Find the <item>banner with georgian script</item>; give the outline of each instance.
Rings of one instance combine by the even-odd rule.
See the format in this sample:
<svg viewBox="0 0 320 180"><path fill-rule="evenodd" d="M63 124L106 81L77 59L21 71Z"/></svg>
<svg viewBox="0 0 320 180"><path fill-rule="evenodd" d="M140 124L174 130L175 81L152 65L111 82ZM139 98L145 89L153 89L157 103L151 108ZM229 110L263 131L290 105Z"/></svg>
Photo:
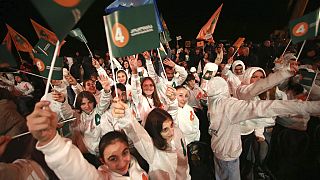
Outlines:
<svg viewBox="0 0 320 180"><path fill-rule="evenodd" d="M155 13L153 5L146 5L142 6L127 8L122 10L116 11L110 15L104 16L104 20L106 28L108 28L108 32L111 42L110 46L114 57L122 57L132 55L146 51L146 50L155 49L159 47L159 36L157 28L156 19Z"/></svg>

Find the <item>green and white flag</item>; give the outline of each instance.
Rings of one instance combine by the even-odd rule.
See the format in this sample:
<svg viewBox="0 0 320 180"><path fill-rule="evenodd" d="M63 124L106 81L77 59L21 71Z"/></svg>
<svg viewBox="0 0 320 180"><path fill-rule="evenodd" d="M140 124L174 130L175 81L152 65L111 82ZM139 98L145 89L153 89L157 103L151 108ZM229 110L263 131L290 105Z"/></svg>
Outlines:
<svg viewBox="0 0 320 180"><path fill-rule="evenodd" d="M47 56L53 57L53 54L55 49L55 45L52 44L48 41L44 40L45 39L40 38L38 42L34 47L34 49L38 52L36 53L45 54Z"/></svg>
<svg viewBox="0 0 320 180"><path fill-rule="evenodd" d="M107 31L110 38L110 46L114 57L122 57L132 55L146 51L146 50L155 49L159 47L159 36L156 21L155 11L153 5L146 5L135 7L128 8L121 10L116 11L110 15L104 16L104 20Z"/></svg>
<svg viewBox="0 0 320 180"><path fill-rule="evenodd" d="M89 7L94 1L95 0L31 0L34 5L35 6L51 28L57 36L61 42L70 31L77 23L84 14Z"/></svg>
<svg viewBox="0 0 320 180"><path fill-rule="evenodd" d="M70 31L69 35L73 37L74 37L82 42L87 43L88 43L87 39L86 39L81 30L82 29L77 28L75 29L71 31Z"/></svg>
<svg viewBox="0 0 320 180"><path fill-rule="evenodd" d="M291 37L293 43L297 43L305 40L310 39L318 35L319 31L320 10L320 9L317 9L317 10L310 13L300 18L295 19L291 21L290 21L289 25L290 29L290 33Z"/></svg>
<svg viewBox="0 0 320 180"><path fill-rule="evenodd" d="M48 78L49 71L51 66L51 62L52 60L53 54L52 54L48 56L44 54L38 53L34 53L34 59L36 66L37 66L41 76ZM62 80L63 78L63 57L57 57L55 63L53 71L52 78L54 80Z"/></svg>

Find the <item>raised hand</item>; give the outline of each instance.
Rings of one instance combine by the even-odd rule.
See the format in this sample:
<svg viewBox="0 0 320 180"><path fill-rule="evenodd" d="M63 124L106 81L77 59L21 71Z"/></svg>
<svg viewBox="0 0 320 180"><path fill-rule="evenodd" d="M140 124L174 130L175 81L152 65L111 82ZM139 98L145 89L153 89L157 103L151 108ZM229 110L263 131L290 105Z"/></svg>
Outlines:
<svg viewBox="0 0 320 180"><path fill-rule="evenodd" d="M290 71L294 74L298 74L296 73L300 70L299 69L297 61L290 61Z"/></svg>
<svg viewBox="0 0 320 180"><path fill-rule="evenodd" d="M52 97L53 100L58 102L63 103L65 100L65 95L62 93L54 89L53 90L51 93Z"/></svg>
<svg viewBox="0 0 320 180"><path fill-rule="evenodd" d="M65 76L65 78L70 85L76 85L77 83L76 79L70 74L69 74Z"/></svg>
<svg viewBox="0 0 320 180"><path fill-rule="evenodd" d="M230 57L228 60L228 64L233 64L234 60L233 61L233 57Z"/></svg>
<svg viewBox="0 0 320 180"><path fill-rule="evenodd" d="M29 130L33 136L33 137L39 141L39 146L42 146L49 143L55 136L57 132L56 133L57 123L57 117L56 113L52 111L49 107L50 102L46 101L41 101L36 104L33 112L28 116L27 117L27 125Z"/></svg>
<svg viewBox="0 0 320 180"><path fill-rule="evenodd" d="M99 63L96 59L92 58L92 64L96 69L100 68L100 64Z"/></svg>
<svg viewBox="0 0 320 180"><path fill-rule="evenodd" d="M0 135L0 158L2 156L6 149L7 144L10 142L11 138L10 136Z"/></svg>
<svg viewBox="0 0 320 180"><path fill-rule="evenodd" d="M132 74L137 74L137 67L138 53L135 57L133 56L129 56L128 59L130 67L132 71Z"/></svg>
<svg viewBox="0 0 320 180"><path fill-rule="evenodd" d="M110 82L108 78L109 77L106 77L102 75L101 74L98 78L98 79L102 86L105 92L110 92L111 87L110 86Z"/></svg>
<svg viewBox="0 0 320 180"><path fill-rule="evenodd" d="M151 58L149 51L146 51L142 53L144 58L147 60L150 60Z"/></svg>
<svg viewBox="0 0 320 180"><path fill-rule="evenodd" d="M174 68L176 64L170 59L168 58L164 60L163 63L164 64L169 66L173 68L173 66Z"/></svg>
<svg viewBox="0 0 320 180"><path fill-rule="evenodd" d="M176 98L176 89L170 86L167 86L166 95L171 101L174 101Z"/></svg>
<svg viewBox="0 0 320 180"><path fill-rule="evenodd" d="M120 98L114 98L113 101L111 108L112 112L112 116L115 118L121 118L125 116L125 111L128 107L128 105L124 103L120 100L118 99Z"/></svg>

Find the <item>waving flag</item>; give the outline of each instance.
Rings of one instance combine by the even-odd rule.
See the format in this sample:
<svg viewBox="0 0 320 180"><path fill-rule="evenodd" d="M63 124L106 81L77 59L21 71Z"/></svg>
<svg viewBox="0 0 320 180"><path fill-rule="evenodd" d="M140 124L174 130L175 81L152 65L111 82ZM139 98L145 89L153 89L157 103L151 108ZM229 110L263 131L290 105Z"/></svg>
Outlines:
<svg viewBox="0 0 320 180"><path fill-rule="evenodd" d="M116 0L104 9L107 14L109 14L115 11L131 7L135 7L149 4L153 4L156 14L156 21L158 29L158 32L162 32L164 31L161 23L159 12L157 6L156 0Z"/></svg>
<svg viewBox="0 0 320 180"><path fill-rule="evenodd" d="M196 39L199 40L204 40L213 41L213 39L212 34L213 34L219 17L223 4L221 4L221 5L215 12L211 17L207 23L203 26L198 34Z"/></svg>
<svg viewBox="0 0 320 180"><path fill-rule="evenodd" d="M18 51L28 52L32 52L33 47L32 46L25 37L24 37L13 29L13 28L6 24L6 25L8 29L8 31L13 41L15 46Z"/></svg>
<svg viewBox="0 0 320 180"><path fill-rule="evenodd" d="M245 40L245 38L239 37L235 43L232 45L235 47L238 49L239 49L241 45L242 45Z"/></svg>
<svg viewBox="0 0 320 180"><path fill-rule="evenodd" d="M87 40L83 34L81 30L82 29L77 28L75 29L71 31L70 31L69 35L73 37L74 37L82 42L87 43Z"/></svg>
<svg viewBox="0 0 320 180"><path fill-rule="evenodd" d="M11 52L12 45L11 38L9 32L8 32L3 41L2 44L3 45L6 47L9 52Z"/></svg>
<svg viewBox="0 0 320 180"><path fill-rule="evenodd" d="M52 60L53 54L47 56L47 55L40 53L34 53L34 59L36 66L37 66L41 76L48 78L49 71L51 66L51 62ZM63 76L63 57L57 57L55 63L52 76L52 79L57 80L62 80Z"/></svg>
<svg viewBox="0 0 320 180"><path fill-rule="evenodd" d="M95 0L31 0L34 5L38 10L43 17L54 32L60 41L64 39L65 37L70 31L77 23L84 14L89 7L94 1Z"/></svg>
<svg viewBox="0 0 320 180"><path fill-rule="evenodd" d="M320 9L318 8L317 10L310 13L300 18L290 21L289 25L290 29L290 33L291 37L293 43L297 43L305 40L310 39L318 35L319 33L320 13Z"/></svg>
<svg viewBox="0 0 320 180"><path fill-rule="evenodd" d="M167 26L165 21L163 17L164 16L160 16L161 21L162 23L163 31L160 35L160 39L161 43L166 44L172 40L170 36L170 33Z"/></svg>
<svg viewBox="0 0 320 180"><path fill-rule="evenodd" d="M45 41L49 41L52 44L56 44L56 43L58 39L56 35L51 31L45 28L36 22L34 20L30 19L33 26L39 39L41 38L47 40Z"/></svg>
<svg viewBox="0 0 320 180"><path fill-rule="evenodd" d="M159 47L159 34L157 30L156 19L154 10L153 5L142 5L144 6L133 7L118 11L104 17L104 21L108 34L110 38L109 50L111 50L114 57L122 57L132 55L146 51L146 50L155 49ZM148 14L148 16L145 15Z"/></svg>

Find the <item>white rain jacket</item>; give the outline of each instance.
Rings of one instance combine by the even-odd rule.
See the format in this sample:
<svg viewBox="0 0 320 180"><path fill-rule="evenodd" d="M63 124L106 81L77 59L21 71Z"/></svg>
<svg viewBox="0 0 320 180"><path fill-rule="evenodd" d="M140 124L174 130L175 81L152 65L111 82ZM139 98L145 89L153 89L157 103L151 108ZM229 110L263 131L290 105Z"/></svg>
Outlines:
<svg viewBox="0 0 320 180"><path fill-rule="evenodd" d="M273 116L283 115L298 114L305 115L309 114L318 115L320 114L320 101L305 102L277 100L262 100L258 101L240 100L230 97L227 81L220 77L215 77L210 80L208 86L211 89L208 93L209 104L208 111L210 114L210 125L209 129L212 131L211 147L216 157L225 161L230 161L236 159L240 156L242 150L241 139L240 122L250 119L260 120L256 118L275 117Z"/></svg>

